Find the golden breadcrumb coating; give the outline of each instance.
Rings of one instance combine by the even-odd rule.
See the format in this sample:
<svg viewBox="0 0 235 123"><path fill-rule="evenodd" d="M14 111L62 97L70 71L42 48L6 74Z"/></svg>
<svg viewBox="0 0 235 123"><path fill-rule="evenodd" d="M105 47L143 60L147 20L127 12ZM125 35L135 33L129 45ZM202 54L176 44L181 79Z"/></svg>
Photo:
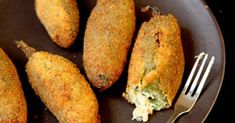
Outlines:
<svg viewBox="0 0 235 123"><path fill-rule="evenodd" d="M61 123L99 123L98 107L98 103L95 95L90 87L90 86L83 76L77 68L75 64L64 58L63 57L46 52L37 52L32 54L26 66L26 71L31 85L37 95L38 95L48 108L56 117Z"/></svg>
<svg viewBox="0 0 235 123"><path fill-rule="evenodd" d="M133 118L139 120L147 121L148 117L148 114L152 114L152 110L159 110L170 107L175 96L180 86L182 80L184 68L184 56L182 44L181 39L180 28L175 17L170 14L168 15L154 15L148 22L144 22L141 27L138 34L131 56L128 72L128 81L126 91L123 95L130 103L134 103L137 107L133 113ZM146 101L145 103L141 103L141 101ZM141 112L146 111L145 114Z"/></svg>
<svg viewBox="0 0 235 123"><path fill-rule="evenodd" d="M96 87L102 90L107 88L111 86L114 82L118 80L123 70L125 64L128 51L132 40L133 34L135 30L135 9L133 0L98 0L96 5L92 11L87 23L84 40L84 52L83 61L86 72L89 79L92 84Z"/></svg>
<svg viewBox="0 0 235 123"><path fill-rule="evenodd" d="M36 13L39 19L46 29L49 35L53 41L61 47L66 48L70 47L73 43L78 33L79 27L79 13L76 0L35 0L35 7Z"/></svg>
<svg viewBox="0 0 235 123"><path fill-rule="evenodd" d="M21 83L18 76L17 71L13 63L12 62L3 50L0 47L0 123L26 123L27 121L27 106L23 91L21 85Z"/></svg>

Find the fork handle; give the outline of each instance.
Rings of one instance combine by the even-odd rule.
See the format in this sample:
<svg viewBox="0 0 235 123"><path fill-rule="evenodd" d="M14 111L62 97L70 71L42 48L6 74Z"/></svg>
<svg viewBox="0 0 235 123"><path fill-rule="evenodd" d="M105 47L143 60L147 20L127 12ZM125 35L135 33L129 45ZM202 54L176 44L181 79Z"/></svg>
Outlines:
<svg viewBox="0 0 235 123"><path fill-rule="evenodd" d="M172 115L167 122L168 123L174 123L177 118L184 113L186 113L181 111L183 110L174 110L173 114Z"/></svg>

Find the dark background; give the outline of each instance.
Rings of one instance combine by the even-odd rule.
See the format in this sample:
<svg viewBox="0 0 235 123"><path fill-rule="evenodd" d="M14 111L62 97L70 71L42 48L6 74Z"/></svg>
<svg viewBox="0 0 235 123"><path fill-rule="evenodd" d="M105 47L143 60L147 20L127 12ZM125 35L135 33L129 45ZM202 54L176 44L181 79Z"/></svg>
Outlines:
<svg viewBox="0 0 235 123"><path fill-rule="evenodd" d="M234 57L234 52L235 46L233 42L234 42L233 35L235 35L235 32L232 30L235 22L232 16L235 15L233 12L232 7L233 9L231 1L230 2L225 0L205 0L215 16L217 20L223 35L224 39L225 46L226 52L226 69L223 84L220 93L216 102L205 122L208 123L214 123L231 122L234 116L233 114L234 105L235 103L233 103L234 98L234 92L232 91L234 88L233 84L235 81L233 81L234 75L234 66L235 62Z"/></svg>

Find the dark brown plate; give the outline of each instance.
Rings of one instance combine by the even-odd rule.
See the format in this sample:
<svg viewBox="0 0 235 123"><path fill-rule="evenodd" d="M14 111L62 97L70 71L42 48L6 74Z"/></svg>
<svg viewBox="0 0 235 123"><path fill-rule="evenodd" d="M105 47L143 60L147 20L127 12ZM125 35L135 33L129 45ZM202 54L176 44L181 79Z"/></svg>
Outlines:
<svg viewBox="0 0 235 123"><path fill-rule="evenodd" d="M178 121L186 123L190 122L194 122L196 123L204 121L213 106L221 87L223 79L225 66L225 52L223 39L216 21L205 3L199 0L135 0L136 6L137 28L137 32L142 22L148 20L152 13L141 13L139 8L147 5L158 6L162 12L162 14L171 13L177 17L181 27L186 64L183 85L193 63L194 56L203 51L209 53L210 56L215 56L216 60L200 98L191 112L181 117ZM25 40L30 45L39 50L44 50L64 56L74 62L81 70L83 74L85 73L82 64L83 38L86 22L87 19L91 10L94 6L96 2L95 0L79 0L78 2L81 15L81 23L80 32L76 40L76 42L70 49L62 49L52 42L46 31L37 18L34 9L34 0L0 0L0 45L8 54L15 64L21 79L26 97L28 106L28 119L29 123L58 122L35 94L29 85L24 68L27 60L23 53L17 48L14 42L16 40ZM101 120L105 123L126 123L137 122L131 120L132 116L132 110L134 109L134 105L132 105L122 98L122 93L125 89L127 74L127 66L122 76L118 82L105 92L96 92L99 101ZM153 122L162 123L166 122L172 113L172 109L173 108L157 112L150 116L149 122Z"/></svg>

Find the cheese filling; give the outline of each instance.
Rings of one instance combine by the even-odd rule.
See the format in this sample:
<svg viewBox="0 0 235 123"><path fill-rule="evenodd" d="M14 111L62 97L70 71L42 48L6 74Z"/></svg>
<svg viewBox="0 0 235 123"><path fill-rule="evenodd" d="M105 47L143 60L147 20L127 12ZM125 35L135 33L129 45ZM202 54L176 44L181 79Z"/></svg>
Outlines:
<svg viewBox="0 0 235 123"><path fill-rule="evenodd" d="M167 101L166 96L163 95L161 91L155 83L151 83L151 84L146 85L142 90L140 86L138 86L134 88L129 91L128 95L124 96L128 98L130 102L135 104L136 107L133 112L133 116L132 120L142 121L146 122L148 119L148 115L153 113L153 110L155 110L157 111L167 107L169 107Z"/></svg>

